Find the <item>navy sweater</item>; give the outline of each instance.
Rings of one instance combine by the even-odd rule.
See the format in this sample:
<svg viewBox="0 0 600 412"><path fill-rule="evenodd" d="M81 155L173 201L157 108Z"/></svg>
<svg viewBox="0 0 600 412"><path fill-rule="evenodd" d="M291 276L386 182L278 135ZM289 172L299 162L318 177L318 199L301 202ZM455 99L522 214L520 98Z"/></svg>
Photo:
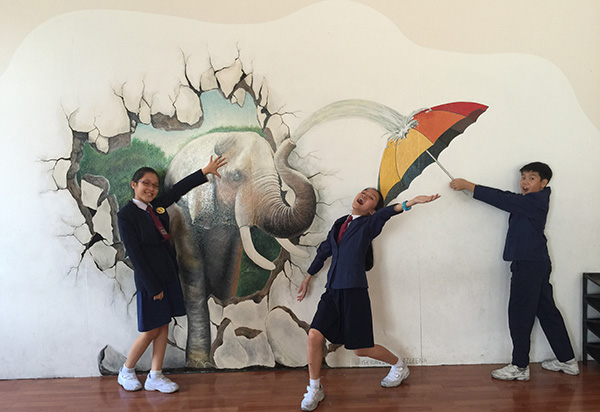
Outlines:
<svg viewBox="0 0 600 412"><path fill-rule="evenodd" d="M547 247L547 240L544 232L549 206L549 199L551 190L548 186L541 191L524 195L479 185L475 185L474 198L510 213L509 220L509 227L507 233L503 257L504 261L546 261L550 260Z"/></svg>

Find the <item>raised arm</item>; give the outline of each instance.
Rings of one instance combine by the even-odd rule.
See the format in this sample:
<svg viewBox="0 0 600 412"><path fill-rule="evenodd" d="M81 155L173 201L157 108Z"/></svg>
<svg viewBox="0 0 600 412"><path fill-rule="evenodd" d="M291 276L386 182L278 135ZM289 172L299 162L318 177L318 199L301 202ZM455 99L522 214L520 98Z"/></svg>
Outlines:
<svg viewBox="0 0 600 412"><path fill-rule="evenodd" d="M200 169L184 178L176 183L162 195L156 198L152 203L155 206L161 206L166 208L180 199L184 195L194 188L208 181L206 175L209 174L213 174L218 177L220 176L216 169L218 169L226 164L226 160L222 156L218 156L215 160L212 155L207 165L202 169Z"/></svg>

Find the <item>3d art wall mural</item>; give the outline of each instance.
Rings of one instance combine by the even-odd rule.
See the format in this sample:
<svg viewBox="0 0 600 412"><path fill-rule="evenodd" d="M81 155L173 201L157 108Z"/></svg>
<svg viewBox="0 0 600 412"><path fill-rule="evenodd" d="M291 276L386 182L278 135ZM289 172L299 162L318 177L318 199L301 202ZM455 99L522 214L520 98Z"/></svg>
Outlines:
<svg viewBox="0 0 600 412"><path fill-rule="evenodd" d="M599 228L598 191L589 191L590 205L579 205L577 216L572 216L573 197L585 189L573 176L598 174L600 167L592 158L600 147L600 135L581 111L566 78L546 60L524 55L466 55L426 49L409 42L385 16L354 2L323 1L277 21L253 25L220 25L145 13L93 10L62 15L41 24L22 44L0 81L0 134L11 142L0 162L12 172L3 176L11 217L5 225L14 247L1 265L3 273L22 273L5 285L13 294L6 304L13 314L2 327L15 337L4 351L1 378L109 374L117 372L136 333L134 276L116 225L116 212L133 196L128 182L141 165L157 169L166 188L206 164L210 156L223 155L229 161L216 178L190 192L169 210L188 315L171 322L165 369L220 370L306 366L306 335L326 277L318 275L305 302L296 302L297 291L318 246L335 218L349 211L353 194L365 187L379 187L388 205L424 193L442 193L440 201L391 222L376 242L376 264L369 276L377 339L413 364L488 363L505 361L510 352L505 315L509 272L500 258L507 217L448 189L449 175L514 190L520 165L539 159L554 167L553 204L548 227L557 297L576 347L580 335L577 275L600 261L586 252L596 241L589 233ZM331 367L373 365L336 345L327 344L325 363ZM538 330L534 335L533 358L539 360L551 351ZM29 352L24 370L11 360ZM143 357L138 368L149 369L149 354Z"/></svg>

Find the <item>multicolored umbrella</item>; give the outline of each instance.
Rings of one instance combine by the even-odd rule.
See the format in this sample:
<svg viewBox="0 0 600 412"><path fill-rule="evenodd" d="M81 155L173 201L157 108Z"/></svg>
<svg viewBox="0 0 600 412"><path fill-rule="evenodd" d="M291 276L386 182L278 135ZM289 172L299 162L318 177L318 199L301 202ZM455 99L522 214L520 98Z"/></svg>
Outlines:
<svg viewBox="0 0 600 412"><path fill-rule="evenodd" d="M390 138L382 157L379 173L379 188L387 204L408 188L413 179L422 173L425 168L434 162L453 180L449 172L436 160L440 154L456 136L462 133L470 125L475 122L480 115L487 110L488 106L470 102L454 102L433 107L420 111L413 115L410 121L410 127L401 135Z"/></svg>

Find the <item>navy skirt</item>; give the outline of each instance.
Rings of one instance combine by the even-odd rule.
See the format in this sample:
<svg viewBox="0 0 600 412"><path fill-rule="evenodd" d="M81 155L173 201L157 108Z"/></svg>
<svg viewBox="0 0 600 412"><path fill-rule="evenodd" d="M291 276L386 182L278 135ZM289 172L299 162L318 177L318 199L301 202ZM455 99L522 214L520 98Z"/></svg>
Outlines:
<svg viewBox="0 0 600 412"><path fill-rule="evenodd" d="M170 323L172 317L182 316L186 314L181 286L178 277L169 282L165 287L163 300L153 300L153 296L149 296L143 291L137 290L137 307L138 329L141 332L149 331Z"/></svg>

